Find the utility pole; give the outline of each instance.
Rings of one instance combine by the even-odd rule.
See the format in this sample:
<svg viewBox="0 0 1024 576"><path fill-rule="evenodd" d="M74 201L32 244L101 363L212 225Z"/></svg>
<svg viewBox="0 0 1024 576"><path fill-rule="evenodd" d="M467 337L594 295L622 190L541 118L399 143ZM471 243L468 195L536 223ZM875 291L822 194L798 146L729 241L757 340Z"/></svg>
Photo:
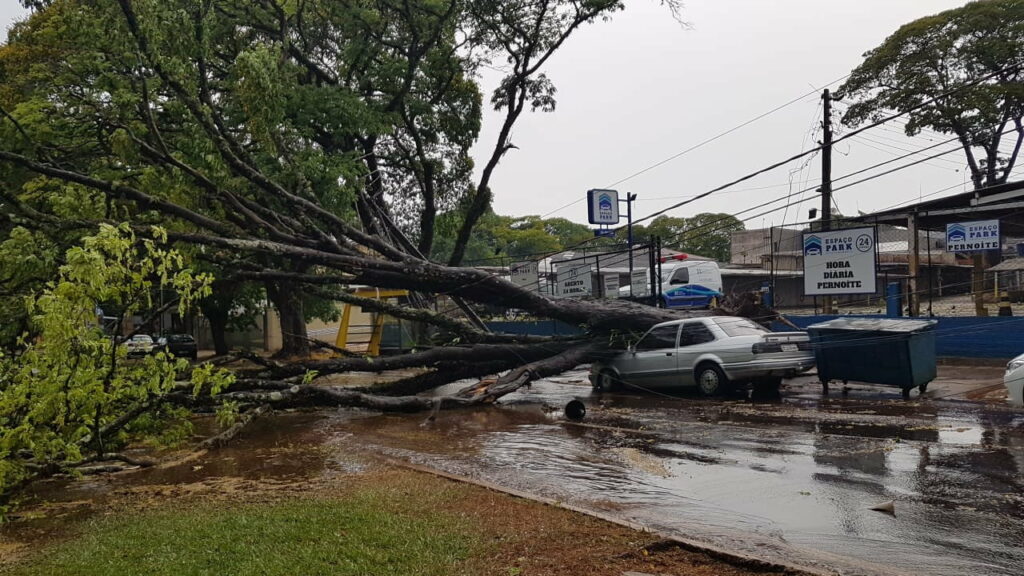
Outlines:
<svg viewBox="0 0 1024 576"><path fill-rule="evenodd" d="M832 181L831 177L832 161L832 145L833 137L831 119L832 108L830 89L825 89L823 93L823 113L822 183L820 188L822 205L822 213L821 228L823 232L831 229L832 219ZM827 315L833 313L832 296L825 295L822 312Z"/></svg>
<svg viewBox="0 0 1024 576"><path fill-rule="evenodd" d="M627 207L627 231L628 253L629 258L628 263L630 278L632 278L633 268L634 270L633 246L634 242L632 220L632 203L636 200L637 196L636 194L627 192L627 197L626 201Z"/></svg>

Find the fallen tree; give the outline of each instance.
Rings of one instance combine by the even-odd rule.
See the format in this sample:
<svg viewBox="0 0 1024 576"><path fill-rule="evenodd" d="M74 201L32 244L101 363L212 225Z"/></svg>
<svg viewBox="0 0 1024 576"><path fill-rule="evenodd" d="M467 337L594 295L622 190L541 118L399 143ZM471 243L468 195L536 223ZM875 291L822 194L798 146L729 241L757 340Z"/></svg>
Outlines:
<svg viewBox="0 0 1024 576"><path fill-rule="evenodd" d="M128 255L123 239L131 238L142 262L168 261L120 273L186 292L196 288L168 281L169 271L191 260L213 266L221 280L272 283L279 301L298 293L337 300L436 327L451 338L435 347L400 357L264 360L256 371L240 371L237 378L211 377L208 368L150 366L163 374L157 386L137 371L122 396L113 395L120 355L117 338L103 344L110 376L95 382L112 402L88 417L87 434L68 439L48 458L74 461L68 445L105 455L104 440L161 405L236 407L246 422L247 411L279 406L354 406L393 412L488 405L534 381L594 360L627 335L688 314L623 301L553 299L503 280L495 270L461 266L475 224L490 204L492 180L501 159L512 150L511 129L526 110L553 110L555 89L542 68L577 29L623 9L622 1L539 0L506 2L483 0L338 2L259 0L193 1L71 0L31 3L39 10L12 31L9 43L0 50L0 174L5 226L93 237L97 232ZM356 285L414 291L422 301L445 297L467 312L473 303L513 308L580 327L580 337L546 338L489 333L463 314L358 298L345 290ZM475 181L469 150L479 137L482 97L477 80L481 68L496 60L508 65L490 103L503 115L497 138ZM419 371L385 386L357 389L327 385L317 379L353 371L382 372L414 368ZM433 254L439 214L455 220L454 247L440 258ZM417 395L453 381L489 377L455 394L431 398ZM62 399L78 384L77 365L61 363L52 373L66 381ZM82 323L104 296L101 291L92 301L80 299ZM302 313L294 301L287 312L292 326ZM69 340L62 358L84 352ZM72 279L93 286L95 279L83 272ZM22 350L12 369L30 361Z"/></svg>
<svg viewBox="0 0 1024 576"><path fill-rule="evenodd" d="M5 130L12 144L0 149L0 160L18 180L38 186L58 182L107 205L103 218L51 216L67 226L88 229L118 213L128 215L138 236L151 233L143 222L158 214L172 243L194 247L200 258L219 263L227 276L324 293L369 309L437 326L474 345L435 349L401 359L300 362L274 368L274 377L297 377L310 370L324 374L386 366L424 366L440 371L478 363L491 369L558 356L575 343L489 334L463 319L415 307L397 307L348 295L339 286L365 285L509 307L585 328L585 340L606 340L612 332L640 331L679 314L626 302L554 300L511 284L490 271L459 266L469 231L489 203L491 179L500 160L512 147L510 129L526 109L545 110L554 107L554 89L541 68L574 31L621 9L621 2L536 1L371 2L367 8L312 1L297 7L275 1L157 2L109 1L57 3L44 8L13 32L11 45L40 54L44 64L30 69L13 60L6 81L26 91L4 103ZM477 183L469 183L467 147L477 138L480 108L470 105L479 95L474 78L481 64L499 57L512 64L491 102L506 114L494 148ZM463 203L458 239L446 266L428 259L442 198ZM44 209L8 188L3 191L25 226ZM89 31L54 43L47 29L71 21ZM28 116L28 108L44 108L52 117ZM418 219L398 207L420 208ZM452 375L478 374L479 370L461 369Z"/></svg>

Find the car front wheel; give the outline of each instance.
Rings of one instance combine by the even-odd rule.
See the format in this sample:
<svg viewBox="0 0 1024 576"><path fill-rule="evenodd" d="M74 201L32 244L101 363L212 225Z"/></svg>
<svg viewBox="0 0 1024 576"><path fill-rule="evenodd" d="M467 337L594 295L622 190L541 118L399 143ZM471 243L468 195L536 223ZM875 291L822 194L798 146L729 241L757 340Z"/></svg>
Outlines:
<svg viewBox="0 0 1024 576"><path fill-rule="evenodd" d="M609 370L604 370L598 376L594 388L601 391L610 391L620 387L620 380L615 374L615 373Z"/></svg>
<svg viewBox="0 0 1024 576"><path fill-rule="evenodd" d="M696 368L695 375L695 379L700 392L705 396L714 396L722 394L727 390L729 383L727 378L721 368L712 363L703 363Z"/></svg>

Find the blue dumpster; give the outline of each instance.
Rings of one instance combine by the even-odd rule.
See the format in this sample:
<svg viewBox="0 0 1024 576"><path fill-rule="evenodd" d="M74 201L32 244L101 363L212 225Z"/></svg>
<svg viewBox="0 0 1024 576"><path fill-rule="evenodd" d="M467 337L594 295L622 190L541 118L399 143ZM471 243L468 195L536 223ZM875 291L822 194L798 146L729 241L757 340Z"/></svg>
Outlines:
<svg viewBox="0 0 1024 576"><path fill-rule="evenodd" d="M830 381L855 381L900 387L904 397L908 397L911 389L917 387L921 393L925 392L928 384L937 376L936 362L934 320L869 318L840 318L809 326L807 330L814 349L819 378L826 393Z"/></svg>

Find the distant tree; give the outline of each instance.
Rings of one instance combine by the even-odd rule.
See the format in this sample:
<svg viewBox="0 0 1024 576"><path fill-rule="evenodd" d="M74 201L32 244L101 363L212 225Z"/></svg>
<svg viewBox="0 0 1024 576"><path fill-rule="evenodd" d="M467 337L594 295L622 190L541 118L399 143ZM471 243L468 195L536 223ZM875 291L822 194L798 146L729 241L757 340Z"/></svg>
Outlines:
<svg viewBox="0 0 1024 576"><path fill-rule="evenodd" d="M590 240L590 246L596 246L592 230L587 226L562 218L544 219L536 215L518 217L498 215L489 210L482 216L466 249L465 261L470 264L499 264L503 261L537 258L576 246ZM438 232L432 256L435 261L444 261L449 257L455 243L454 231L448 223L456 221L446 213L438 219Z"/></svg>
<svg viewBox="0 0 1024 576"><path fill-rule="evenodd" d="M839 91L843 99L853 102L841 121L848 126L856 127L894 111L905 112L931 99L939 97L935 102L909 113L905 129L908 136L916 135L925 128L957 137L965 153L974 186L978 188L1006 182L1017 160L1024 138L1022 119L1024 112L1024 76L1020 64L1024 51L1024 3L1017 0L988 0L969 3L962 7L919 19L903 26L876 48L866 53L864 62L856 68ZM1000 151L1005 139L1013 142L1009 153Z"/></svg>
<svg viewBox="0 0 1024 576"><path fill-rule="evenodd" d="M648 225L647 230L648 235L655 236L661 238L664 246L675 250L681 249L684 241L684 234L688 225L688 219L680 217L672 217L663 215L656 218Z"/></svg>
<svg viewBox="0 0 1024 576"><path fill-rule="evenodd" d="M581 243L593 239L593 233L592 229L585 225L574 222L564 218L552 218L550 219L540 220L546 233L556 236L564 249Z"/></svg>
<svg viewBox="0 0 1024 576"><path fill-rule="evenodd" d="M648 226L638 225L634 227L634 239L639 242L651 237L657 237L661 239L663 247L706 257L725 262L730 260L730 241L732 232L745 229L743 222L728 214L720 213L700 213L690 218L678 217L660 216L651 221ZM620 231L616 236L625 239L625 231Z"/></svg>
<svg viewBox="0 0 1024 576"><path fill-rule="evenodd" d="M731 260L731 253L730 246L732 233L746 229L743 222L728 214L720 213L702 213L686 220L686 230L677 246L679 250L715 259L716 261L727 262Z"/></svg>

